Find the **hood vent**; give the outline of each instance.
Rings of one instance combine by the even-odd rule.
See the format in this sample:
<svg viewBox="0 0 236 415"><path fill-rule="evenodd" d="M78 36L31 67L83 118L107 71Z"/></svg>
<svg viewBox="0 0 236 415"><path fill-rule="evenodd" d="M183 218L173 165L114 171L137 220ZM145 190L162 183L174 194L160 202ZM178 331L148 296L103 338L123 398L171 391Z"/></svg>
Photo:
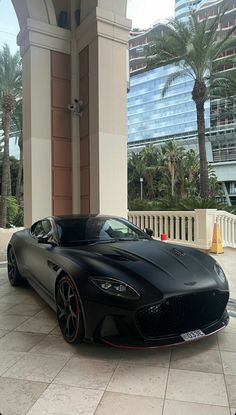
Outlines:
<svg viewBox="0 0 236 415"><path fill-rule="evenodd" d="M120 254L118 253L116 254L103 254L103 256L108 258L112 260L121 261L137 261L137 257L136 259L133 255Z"/></svg>

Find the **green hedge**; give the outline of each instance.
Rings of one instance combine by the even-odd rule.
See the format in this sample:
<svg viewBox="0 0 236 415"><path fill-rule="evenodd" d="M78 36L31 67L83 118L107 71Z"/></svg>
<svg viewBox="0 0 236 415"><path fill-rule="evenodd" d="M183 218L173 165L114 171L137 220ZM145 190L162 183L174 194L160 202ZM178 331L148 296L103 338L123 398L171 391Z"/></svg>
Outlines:
<svg viewBox="0 0 236 415"><path fill-rule="evenodd" d="M9 228L13 226L20 227L24 225L24 212L23 203L18 203L15 197L11 196L9 198L8 196L7 216L7 228Z"/></svg>

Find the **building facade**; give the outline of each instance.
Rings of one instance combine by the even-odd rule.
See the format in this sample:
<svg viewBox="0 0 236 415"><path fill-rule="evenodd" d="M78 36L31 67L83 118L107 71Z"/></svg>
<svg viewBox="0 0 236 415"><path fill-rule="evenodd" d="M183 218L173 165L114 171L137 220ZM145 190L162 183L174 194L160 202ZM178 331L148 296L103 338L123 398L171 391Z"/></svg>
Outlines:
<svg viewBox="0 0 236 415"><path fill-rule="evenodd" d="M146 46L150 43L155 36L162 36L167 30L167 26L163 24L158 24L153 27L147 30L138 31L131 31L129 41L129 54L130 74L133 75L147 68L147 62L145 50Z"/></svg>
<svg viewBox="0 0 236 415"><path fill-rule="evenodd" d="M127 118L126 114L127 72L127 54L128 36L132 22L126 18L126 0L44 0L12 0L20 26L20 31L17 40L22 58L23 70L24 166L24 208L25 226L29 226L34 222L46 216L76 213L99 213L127 216ZM119 175L111 175L111 171L119 171Z"/></svg>
<svg viewBox="0 0 236 415"><path fill-rule="evenodd" d="M212 149L212 165L220 182L222 183L224 192L227 200L230 200L232 204L236 205L236 104L235 99L226 100L224 99L213 99L210 103L210 124L209 137ZM198 16L200 21L206 19L211 19L217 16L221 9L224 0L203 0L199 5L197 10ZM236 0L227 0L227 11L226 11L219 28L219 36L232 28L236 23ZM221 64L219 58L219 70L230 74L234 71L236 65L231 63ZM226 56L232 57L236 55L236 39L235 44L223 52L222 59Z"/></svg>
<svg viewBox="0 0 236 415"><path fill-rule="evenodd" d="M166 138L187 135L197 130L197 122L195 105L191 97L191 93L193 86L193 79L184 77L175 81L172 86L164 97L162 97L162 91L168 76L176 71L174 64L157 68L147 71L142 71L138 73L130 78L130 91L128 95L128 142L129 144L146 140L157 140ZM210 124L210 104L206 103L205 113L206 117L206 127L209 128Z"/></svg>
<svg viewBox="0 0 236 415"><path fill-rule="evenodd" d="M193 82L191 78L182 77L175 81L165 96L162 98L162 91L168 76L176 71L176 66L173 64L152 69L147 69L146 47L152 40L156 36L162 36L168 29L166 25L160 23L148 30L140 32L132 32L129 41L130 71L130 90L128 94L128 146L148 141L156 141L166 139L169 137L178 137L183 135L187 136L197 129L197 122L195 106L192 100L191 93L193 86ZM206 126L210 127L210 105L206 102Z"/></svg>
<svg viewBox="0 0 236 415"><path fill-rule="evenodd" d="M175 17L182 20L182 21L186 21L188 19L189 13L197 8L202 1L203 0L175 0Z"/></svg>
<svg viewBox="0 0 236 415"><path fill-rule="evenodd" d="M166 95L162 98L162 90L168 76L177 70L173 64L148 70L145 54L145 48L155 35L164 33L167 29L166 25L159 24L145 32L133 33L129 41L130 55L130 90L128 96L128 151L138 151L148 143L160 144L167 140L177 139L185 146L197 149L197 133L196 110L191 95L193 84L191 79L184 77L174 82ZM218 117L221 107L226 105L224 100L213 100L205 103L206 131L206 147L208 160L214 168L218 179L222 184L226 199L232 203L236 204L236 123L236 119L230 115L223 119ZM196 10L200 20L216 16L223 0L199 0L191 1L176 0L175 7L176 17L185 21L191 10ZM228 9L226 13L221 27L219 27L219 31L228 30L236 21L236 0L228 0L227 5ZM236 53L236 47L224 52L227 56ZM220 68L222 70L233 70L232 66Z"/></svg>

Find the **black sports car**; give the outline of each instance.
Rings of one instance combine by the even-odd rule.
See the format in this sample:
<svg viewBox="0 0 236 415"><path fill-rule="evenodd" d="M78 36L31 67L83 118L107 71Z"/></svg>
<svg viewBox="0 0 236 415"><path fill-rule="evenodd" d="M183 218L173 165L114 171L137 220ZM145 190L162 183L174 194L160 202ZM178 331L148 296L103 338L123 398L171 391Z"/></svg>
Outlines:
<svg viewBox="0 0 236 415"><path fill-rule="evenodd" d="M34 223L31 228L17 232L12 236L8 248L8 272L10 283L14 286L19 285L27 279L33 287L57 313L58 322L65 340L70 343L84 341L102 341L114 346L123 347L154 347L179 343L194 340L211 334L225 327L229 319L226 309L229 296L229 288L224 272L213 258L195 249L169 244L154 240L150 229L143 231L124 219L106 216L76 216L49 217Z"/></svg>

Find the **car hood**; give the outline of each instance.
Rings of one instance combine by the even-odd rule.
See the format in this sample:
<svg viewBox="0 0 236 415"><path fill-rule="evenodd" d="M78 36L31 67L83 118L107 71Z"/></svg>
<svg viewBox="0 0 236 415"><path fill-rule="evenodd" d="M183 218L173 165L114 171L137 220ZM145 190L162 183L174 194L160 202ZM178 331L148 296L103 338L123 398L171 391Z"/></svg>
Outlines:
<svg viewBox="0 0 236 415"><path fill-rule="evenodd" d="M153 285L160 290L169 293L187 292L195 290L216 289L219 285L219 281L214 269L214 265L215 261L208 255L203 253L196 249L184 247L152 240L140 240L136 241L107 243L99 243L87 246L82 248L87 257L88 262L91 257L93 262L111 266L121 272L138 279L139 281L144 280Z"/></svg>

